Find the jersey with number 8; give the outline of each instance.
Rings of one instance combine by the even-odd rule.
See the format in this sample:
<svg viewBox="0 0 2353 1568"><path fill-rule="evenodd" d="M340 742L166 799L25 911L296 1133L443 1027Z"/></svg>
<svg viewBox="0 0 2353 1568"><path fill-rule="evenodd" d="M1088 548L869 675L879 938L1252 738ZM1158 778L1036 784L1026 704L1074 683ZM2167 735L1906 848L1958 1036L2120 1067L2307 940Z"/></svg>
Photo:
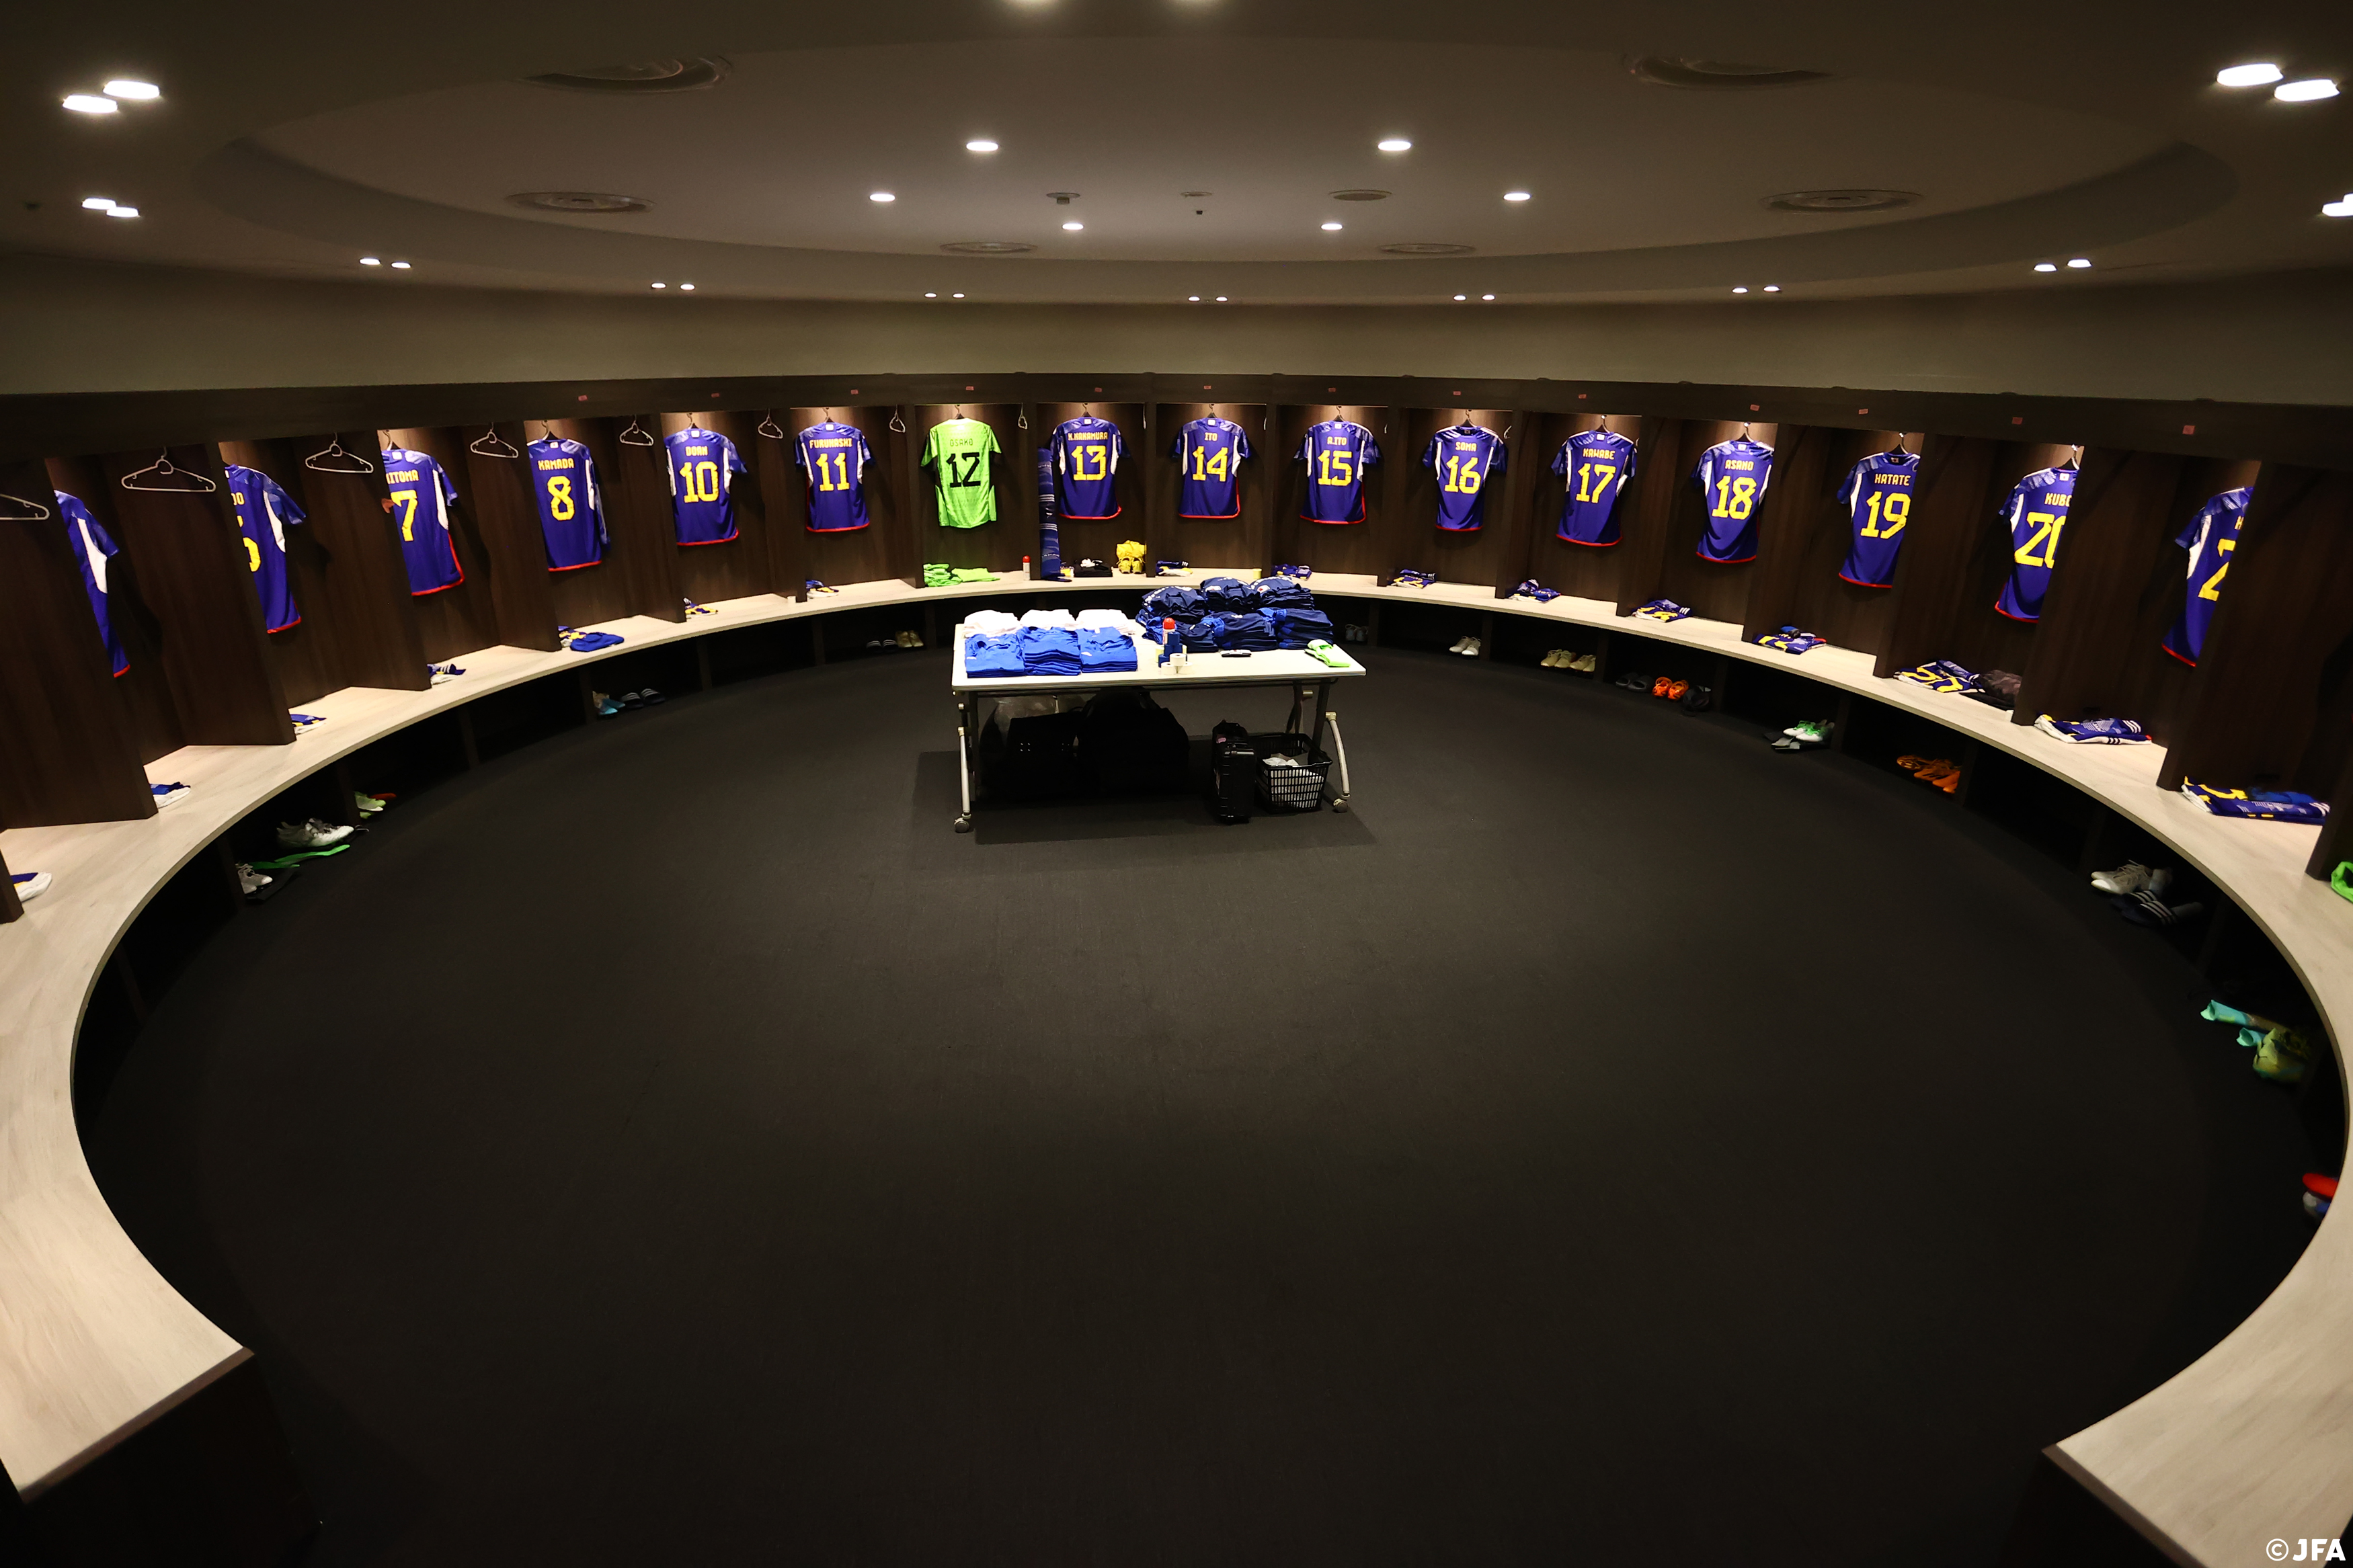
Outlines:
<svg viewBox="0 0 2353 1568"><path fill-rule="evenodd" d="M2043 469L2023 477L2011 490L2000 514L2011 535L2013 563L1995 605L1997 611L2009 618L2028 622L2038 621L2053 570L2058 543L2067 517L2078 472L2073 466Z"/></svg>
<svg viewBox="0 0 2353 1568"><path fill-rule="evenodd" d="M527 445L524 456L532 469L533 492L542 523L550 572L569 571L600 564L607 538L595 466L587 447L577 441L549 437Z"/></svg>

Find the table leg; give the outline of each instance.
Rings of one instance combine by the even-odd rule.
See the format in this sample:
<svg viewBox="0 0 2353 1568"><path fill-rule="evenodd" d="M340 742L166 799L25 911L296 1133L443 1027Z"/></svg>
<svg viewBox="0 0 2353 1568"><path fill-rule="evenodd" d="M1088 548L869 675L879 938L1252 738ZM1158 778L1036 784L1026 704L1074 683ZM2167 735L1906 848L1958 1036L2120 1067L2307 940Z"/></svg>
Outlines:
<svg viewBox="0 0 2353 1568"><path fill-rule="evenodd" d="M962 835L972 831L972 788L971 754L977 739L973 735L971 720L977 704L960 696L957 700L957 760L959 772L960 812L952 821L953 830Z"/></svg>

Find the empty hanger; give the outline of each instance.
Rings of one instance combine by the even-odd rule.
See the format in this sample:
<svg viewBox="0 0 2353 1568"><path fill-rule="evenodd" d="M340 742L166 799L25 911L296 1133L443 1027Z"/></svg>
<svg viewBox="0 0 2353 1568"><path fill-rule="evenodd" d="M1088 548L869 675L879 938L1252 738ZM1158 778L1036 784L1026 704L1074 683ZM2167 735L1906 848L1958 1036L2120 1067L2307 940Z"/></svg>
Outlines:
<svg viewBox="0 0 2353 1568"><path fill-rule="evenodd" d="M888 423L888 427L892 433L906 434L908 430L902 417L900 410L894 407Z"/></svg>
<svg viewBox="0 0 2353 1568"><path fill-rule="evenodd" d="M49 507L38 501L0 492L0 501L26 509L23 514L8 518L7 521L39 521L47 519L53 515Z"/></svg>
<svg viewBox="0 0 2353 1568"><path fill-rule="evenodd" d="M634 417L617 438L619 444L631 446L650 447L658 445L656 438L643 430L638 418Z"/></svg>
<svg viewBox="0 0 2353 1568"><path fill-rule="evenodd" d="M369 473L376 471L375 464L364 456L349 452L341 447L339 438L332 437L329 447L304 458L304 466L316 471L343 473Z"/></svg>
<svg viewBox="0 0 2353 1568"><path fill-rule="evenodd" d="M469 451L479 455L509 459L520 458L521 453L500 437L493 426L480 437L469 445Z"/></svg>
<svg viewBox="0 0 2353 1568"><path fill-rule="evenodd" d="M764 412L764 417L754 431L759 436L772 439L782 440L787 439L787 434L773 420L773 409ZM827 418L830 419L830 409Z"/></svg>
<svg viewBox="0 0 2353 1568"><path fill-rule="evenodd" d="M1027 416L1027 405L1023 405L1017 411L1017 429L1027 430L1030 427Z"/></svg>
<svg viewBox="0 0 2353 1568"><path fill-rule="evenodd" d="M177 493L211 493L216 489L213 481L204 475L175 468L165 452L153 464L124 476L121 481L122 489L138 491L155 491ZM133 481L151 475L163 481L182 480L188 482L134 483Z"/></svg>

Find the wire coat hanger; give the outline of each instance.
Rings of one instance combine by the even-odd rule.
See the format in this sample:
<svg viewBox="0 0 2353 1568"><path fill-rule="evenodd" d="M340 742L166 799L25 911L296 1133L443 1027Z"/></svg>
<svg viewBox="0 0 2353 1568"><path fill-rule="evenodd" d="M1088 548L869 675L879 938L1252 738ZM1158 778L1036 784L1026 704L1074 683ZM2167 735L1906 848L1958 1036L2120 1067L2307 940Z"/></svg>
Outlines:
<svg viewBox="0 0 2353 1568"><path fill-rule="evenodd" d="M341 447L339 438L331 437L330 447L303 458L304 467L317 471L339 473L369 473L376 471L375 464L364 456L349 452Z"/></svg>
<svg viewBox="0 0 2353 1568"><path fill-rule="evenodd" d="M764 417L755 429L755 434L761 437L779 440L787 439L786 433L773 420L773 410L764 411Z"/></svg>
<svg viewBox="0 0 2353 1568"><path fill-rule="evenodd" d="M619 444L636 447L650 447L658 445L656 438L643 430L638 418L633 416L629 424L617 438Z"/></svg>
<svg viewBox="0 0 2353 1568"><path fill-rule="evenodd" d="M8 521L40 521L49 519L53 514L49 507L38 501L26 499L0 491L0 502L6 502L26 509L27 516L8 519Z"/></svg>
<svg viewBox="0 0 2353 1568"><path fill-rule="evenodd" d="M521 453L499 436L493 426L483 436L469 445L469 451L482 456L511 459L520 458Z"/></svg>
<svg viewBox="0 0 2353 1568"><path fill-rule="evenodd" d="M894 406L887 426L892 433L908 434L908 428L904 423L900 410Z"/></svg>
<svg viewBox="0 0 2353 1568"><path fill-rule="evenodd" d="M174 467L165 451L154 463L122 477L121 487L128 490L174 493L211 493L217 488L208 477ZM151 474L164 479L178 479L192 481L185 484L161 483L141 484L132 481Z"/></svg>

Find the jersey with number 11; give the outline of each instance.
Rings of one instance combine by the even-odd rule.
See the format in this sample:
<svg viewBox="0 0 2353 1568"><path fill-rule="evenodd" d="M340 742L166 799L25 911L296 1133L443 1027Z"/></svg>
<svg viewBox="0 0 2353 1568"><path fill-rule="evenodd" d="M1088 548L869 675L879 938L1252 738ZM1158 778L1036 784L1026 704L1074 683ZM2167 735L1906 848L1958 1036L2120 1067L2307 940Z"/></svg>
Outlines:
<svg viewBox="0 0 2353 1568"><path fill-rule="evenodd" d="M607 540L594 462L586 446L575 440L550 437L527 444L525 456L532 467L533 488L551 572L574 570L599 564Z"/></svg>
<svg viewBox="0 0 2353 1568"><path fill-rule="evenodd" d="M862 530L871 524L861 481L864 468L872 459L870 447L857 426L828 420L801 430L797 438L797 460L807 483L810 531L830 532Z"/></svg>

